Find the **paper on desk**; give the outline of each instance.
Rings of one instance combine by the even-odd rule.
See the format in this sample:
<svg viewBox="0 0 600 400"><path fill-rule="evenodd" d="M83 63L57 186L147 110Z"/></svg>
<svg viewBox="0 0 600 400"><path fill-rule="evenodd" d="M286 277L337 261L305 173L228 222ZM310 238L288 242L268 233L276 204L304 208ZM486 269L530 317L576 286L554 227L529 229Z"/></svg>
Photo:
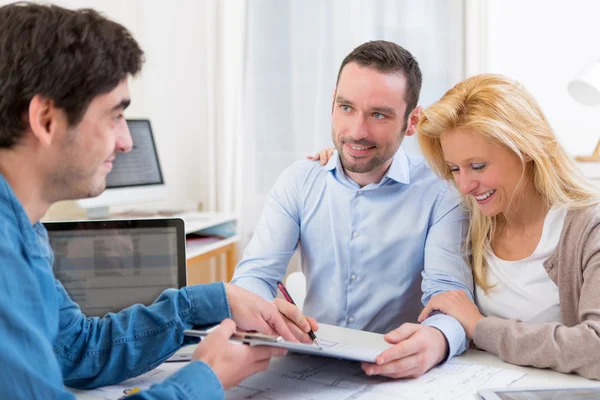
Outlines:
<svg viewBox="0 0 600 400"><path fill-rule="evenodd" d="M76 394L81 393L85 393L85 399L94 400L116 400L121 398L126 395L128 391L136 387L145 390L154 384L161 383L168 377L189 363L163 363L157 368L139 376L123 382L121 384L103 387L87 391L75 391Z"/></svg>
<svg viewBox="0 0 600 400"><path fill-rule="evenodd" d="M360 363L301 354L289 354L286 356L272 360L268 370L248 378L240 385L227 391L225 396L229 400L255 399L266 400L292 400L334 399L338 400L389 399L468 400L476 399L476 391L481 388L506 386L524 376L524 373L481 365L448 362L417 379L397 380L366 376L360 367ZM120 384L96 389L85 392L85 399L94 400L115 400L123 397L127 390L137 387L144 390L157 383L161 382L188 363L164 363L156 369L138 377L130 379ZM335 346L335 341L326 345Z"/></svg>
<svg viewBox="0 0 600 400"><path fill-rule="evenodd" d="M432 400L475 399L476 391L481 388L506 386L522 377L524 373L481 365L461 364L449 362L433 369L426 374L417 379L394 380L381 377L369 377L364 374L359 363L295 354L273 360L268 370L248 378L240 385L227 391L226 396L227 400L258 399L264 400L277 399L292 399L296 400L331 399L339 400L350 399L389 399L418 400L427 399Z"/></svg>

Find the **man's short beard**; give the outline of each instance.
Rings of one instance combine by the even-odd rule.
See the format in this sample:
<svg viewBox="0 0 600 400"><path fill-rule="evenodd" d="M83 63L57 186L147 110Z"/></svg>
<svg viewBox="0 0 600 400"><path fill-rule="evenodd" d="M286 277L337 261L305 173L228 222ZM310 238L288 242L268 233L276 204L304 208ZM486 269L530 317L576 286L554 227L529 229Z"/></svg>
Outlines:
<svg viewBox="0 0 600 400"><path fill-rule="evenodd" d="M344 170L349 171L355 173L367 173L379 167L384 164L388 160L384 160L380 157L375 157L368 162L366 165L356 164L354 165L350 163L344 161L344 153L340 153L341 155L340 159Z"/></svg>
<svg viewBox="0 0 600 400"><path fill-rule="evenodd" d="M345 171L349 171L358 174L363 174L370 172L384 164L391 158L393 158L398 149L392 154L390 158L385 159L380 156L376 156L371 159L368 164L364 165L356 164L358 165L350 165L350 163L344 162L344 150L343 152L344 142L341 141L338 143L336 134L332 126L331 131L334 146L338 152L342 166ZM406 134L406 129L408 126L408 116L404 116L404 124L400 131L398 140L402 143ZM371 146L375 144L365 141L360 140L354 143L354 144L366 146Z"/></svg>

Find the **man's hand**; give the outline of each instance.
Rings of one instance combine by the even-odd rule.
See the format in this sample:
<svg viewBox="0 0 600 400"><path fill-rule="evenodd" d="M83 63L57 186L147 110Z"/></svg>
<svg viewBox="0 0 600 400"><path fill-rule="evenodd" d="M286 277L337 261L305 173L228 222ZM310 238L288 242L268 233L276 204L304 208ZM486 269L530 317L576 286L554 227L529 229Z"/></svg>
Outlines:
<svg viewBox="0 0 600 400"><path fill-rule="evenodd" d="M398 328L386 334L384 338L387 342L395 345L381 353L377 358L376 364L364 363L360 365L367 375L381 375L393 378L403 378L408 377L415 378L420 376L445 359L448 353L448 346L445 336L438 329L424 325L405 323Z"/></svg>
<svg viewBox="0 0 600 400"><path fill-rule="evenodd" d="M273 303L279 311L290 330L295 336L299 340L304 343L312 343L312 339L307 334L310 330L317 331L318 329L318 324L314 318L305 316L301 312L297 306L292 304L281 298L276 298Z"/></svg>
<svg viewBox="0 0 600 400"><path fill-rule="evenodd" d="M320 161L321 165L325 166L333 154L335 148L331 147L332 148L327 148L320 151L315 155L314 156L310 156L310 155L306 157L307 159L315 161Z"/></svg>
<svg viewBox="0 0 600 400"><path fill-rule="evenodd" d="M254 294L244 289L225 282L226 291L233 320L235 321L240 328L249 331L257 331L265 334L276 335L280 335L286 340L294 342L299 342L287 326L278 310L273 304Z"/></svg>
<svg viewBox="0 0 600 400"><path fill-rule="evenodd" d="M192 356L193 361L199 360L208 364L217 376L225 390L237 385L245 378L256 373L267 369L271 358L275 356L281 356L285 354L287 350L281 348L266 346L251 346L234 343L229 343L228 340L236 329L235 323L231 319L226 319L213 332L203 339L198 345Z"/></svg>
<svg viewBox="0 0 600 400"><path fill-rule="evenodd" d="M477 307L469 297L461 290L453 290L433 296L421 313L418 318L419 323L423 321L434 311L439 311L456 319L462 325L468 339L472 339L474 334L475 327L478 321L484 318Z"/></svg>

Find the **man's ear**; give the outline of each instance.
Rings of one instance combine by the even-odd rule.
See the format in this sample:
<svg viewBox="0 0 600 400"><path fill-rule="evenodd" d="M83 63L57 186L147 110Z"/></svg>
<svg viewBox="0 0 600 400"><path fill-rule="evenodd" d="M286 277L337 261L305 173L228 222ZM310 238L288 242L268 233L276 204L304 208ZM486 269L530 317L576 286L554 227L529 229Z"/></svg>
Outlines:
<svg viewBox="0 0 600 400"><path fill-rule="evenodd" d="M28 123L34 137L43 145L47 146L51 144L61 126L66 123L66 117L63 110L56 108L53 100L38 94L33 97L29 106L28 119Z"/></svg>
<svg viewBox="0 0 600 400"><path fill-rule="evenodd" d="M416 132L416 126L421 116L423 109L421 106L417 106L408 116L407 127L405 136L411 136L415 134Z"/></svg>

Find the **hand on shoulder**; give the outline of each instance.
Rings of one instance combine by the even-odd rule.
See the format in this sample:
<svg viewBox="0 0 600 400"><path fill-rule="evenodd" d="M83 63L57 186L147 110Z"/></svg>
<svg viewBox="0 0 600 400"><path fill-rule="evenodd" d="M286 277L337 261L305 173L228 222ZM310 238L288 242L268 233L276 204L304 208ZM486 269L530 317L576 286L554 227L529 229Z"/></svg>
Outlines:
<svg viewBox="0 0 600 400"><path fill-rule="evenodd" d="M331 158L335 149L334 147L330 147L330 148L323 149L316 153L314 156L312 155L307 156L307 159L315 161L319 161L322 166L326 165Z"/></svg>

